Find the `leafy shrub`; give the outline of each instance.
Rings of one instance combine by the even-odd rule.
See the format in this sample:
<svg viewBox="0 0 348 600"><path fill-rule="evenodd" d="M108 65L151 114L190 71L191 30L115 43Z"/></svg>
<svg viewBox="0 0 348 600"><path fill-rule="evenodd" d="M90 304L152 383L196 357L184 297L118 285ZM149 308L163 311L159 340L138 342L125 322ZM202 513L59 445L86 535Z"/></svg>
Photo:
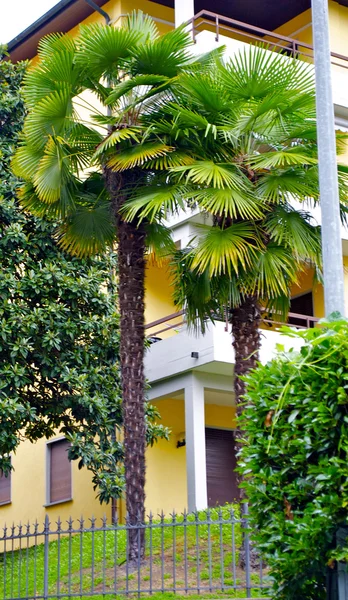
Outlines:
<svg viewBox="0 0 348 600"><path fill-rule="evenodd" d="M326 569L335 568L336 559L344 560L348 550L344 548L339 551L335 548L336 530L348 522L348 322L342 321L322 322L323 327L299 332L283 327L285 333L302 342L301 351L286 353L279 347L277 357L264 366L260 366L247 377L246 407L240 423L246 433L240 463L240 470L244 478L244 484L250 503L251 519L256 530L255 539L267 562L274 578L275 596L278 600L284 599L319 600L326 598Z"/></svg>

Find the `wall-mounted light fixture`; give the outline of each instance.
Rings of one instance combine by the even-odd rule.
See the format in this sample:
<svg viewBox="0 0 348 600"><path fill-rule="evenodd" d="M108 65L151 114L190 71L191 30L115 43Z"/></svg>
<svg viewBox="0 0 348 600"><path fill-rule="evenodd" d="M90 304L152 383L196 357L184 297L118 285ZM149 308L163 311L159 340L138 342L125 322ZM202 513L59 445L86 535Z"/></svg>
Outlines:
<svg viewBox="0 0 348 600"><path fill-rule="evenodd" d="M191 358L198 359L199 357L199 352L191 352Z"/></svg>
<svg viewBox="0 0 348 600"><path fill-rule="evenodd" d="M177 442L176 447L179 448L186 446L185 432L181 432L176 436Z"/></svg>

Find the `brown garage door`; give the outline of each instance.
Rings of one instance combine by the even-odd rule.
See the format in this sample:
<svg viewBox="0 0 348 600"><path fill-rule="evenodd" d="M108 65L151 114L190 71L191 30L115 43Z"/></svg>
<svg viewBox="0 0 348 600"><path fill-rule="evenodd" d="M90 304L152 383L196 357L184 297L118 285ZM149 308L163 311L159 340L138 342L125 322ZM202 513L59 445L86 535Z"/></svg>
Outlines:
<svg viewBox="0 0 348 600"><path fill-rule="evenodd" d="M233 432L219 429L206 428L206 455L207 477L208 507L212 507L232 502L239 498L239 491L237 487L235 469L236 464Z"/></svg>

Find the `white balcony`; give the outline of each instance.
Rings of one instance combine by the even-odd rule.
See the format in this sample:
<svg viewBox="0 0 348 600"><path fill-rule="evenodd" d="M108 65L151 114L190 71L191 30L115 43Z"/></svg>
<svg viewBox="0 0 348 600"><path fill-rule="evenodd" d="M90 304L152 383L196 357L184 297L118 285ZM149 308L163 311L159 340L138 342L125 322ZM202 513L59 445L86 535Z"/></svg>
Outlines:
<svg viewBox="0 0 348 600"><path fill-rule="evenodd" d="M233 376L234 354L232 343L231 327L220 321L208 325L205 335L200 333L196 334L188 329L184 319L183 311L182 311L149 324L146 327L151 344L145 354L145 371L148 381L152 384L192 371L224 376ZM282 334L277 329L278 325L262 322L260 359L263 364L273 357L278 344L282 344L287 350L293 347L299 348L300 342ZM290 313L291 318L296 318L301 327L312 326L318 319L311 317Z"/></svg>
<svg viewBox="0 0 348 600"><path fill-rule="evenodd" d="M237 52L246 49L255 44L264 44L268 46L267 52L280 52L284 54L284 60L290 60L294 57L310 63L314 72L314 51L313 46L302 39L309 39L312 25L310 21L290 37L268 30L253 26L249 23L235 20L207 10L202 10L189 21L189 26L195 44L194 53L201 54L225 45L224 57L228 59ZM333 97L337 119L343 127L347 129L348 111L348 56L332 51L331 53ZM333 37L332 45L335 49L336 41Z"/></svg>

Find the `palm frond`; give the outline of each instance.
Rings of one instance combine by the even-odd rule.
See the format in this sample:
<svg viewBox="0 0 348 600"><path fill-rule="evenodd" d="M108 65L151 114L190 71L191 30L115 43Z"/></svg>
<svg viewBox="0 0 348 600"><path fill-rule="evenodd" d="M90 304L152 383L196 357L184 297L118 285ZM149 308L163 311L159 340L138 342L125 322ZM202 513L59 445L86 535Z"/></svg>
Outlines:
<svg viewBox="0 0 348 600"><path fill-rule="evenodd" d="M140 140L139 137L141 133L141 129L136 127L132 127L128 128L118 129L112 132L100 142L95 151L93 157L93 161L97 158L102 154L106 152L118 144L122 141L127 140L135 140L138 144Z"/></svg>
<svg viewBox="0 0 348 600"><path fill-rule="evenodd" d="M68 89L64 91L57 91L42 99L30 113L25 120L24 129L24 134L32 146L38 149L43 148L47 142L48 136L57 136L62 133L66 125L71 123L73 111L72 99Z"/></svg>
<svg viewBox="0 0 348 600"><path fill-rule="evenodd" d="M32 179L35 188L39 198L44 202L49 203L54 203L60 199L62 187L72 180L72 175L69 166L68 158L63 146L54 139L50 138L47 143L45 148L45 152L39 163L37 171Z"/></svg>
<svg viewBox="0 0 348 600"><path fill-rule="evenodd" d="M156 40L159 36L159 32L156 24L153 18L139 10L135 10L128 14L123 24L124 28L132 32L137 32L139 37L138 38L138 44L146 44L147 42Z"/></svg>
<svg viewBox="0 0 348 600"><path fill-rule="evenodd" d="M77 206L75 212L73 212L57 230L56 234L56 238L60 246L66 251L79 257L84 257L100 253L111 247L114 241L116 232L115 225L111 213L109 201L103 201L93 202L89 196L84 197L85 203Z"/></svg>
<svg viewBox="0 0 348 600"><path fill-rule="evenodd" d="M144 166L144 168L152 170L167 171L174 167L193 164L197 161L184 151L176 151L174 150L168 154L161 156L148 160Z"/></svg>
<svg viewBox="0 0 348 600"><path fill-rule="evenodd" d="M270 299L289 294L289 286L298 281L298 274L301 267L290 249L271 242L266 247L263 252L258 253L252 269L244 273L243 282L246 292L256 294L261 298L266 298Z"/></svg>
<svg viewBox="0 0 348 600"><path fill-rule="evenodd" d="M139 222L145 219L151 223L155 221L159 218L166 218L171 213L175 213L180 208L185 211L185 197L187 193L187 188L182 185L166 185L147 186L143 191L133 198L125 203L122 208L122 213L125 219L131 221L138 218Z"/></svg>
<svg viewBox="0 0 348 600"><path fill-rule="evenodd" d="M213 186L217 188L222 188L227 187L233 189L249 189L249 183L245 175L234 165L226 163L216 163L212 161L197 161L193 164L185 165L171 168L171 172L179 174L182 179L184 176L187 182L191 182L195 184Z"/></svg>
<svg viewBox="0 0 348 600"><path fill-rule="evenodd" d="M81 26L79 35L76 42L77 47L76 58L76 65L90 76L96 79L97 81L103 77L107 78L115 74L120 65L120 61L129 55L130 51L135 48L140 39L140 35L138 31L133 31L123 28L117 28L106 25L96 23L94 24Z"/></svg>
<svg viewBox="0 0 348 600"><path fill-rule="evenodd" d="M283 89L296 89L300 87L303 92L314 90L314 75L312 66L305 62L290 58L282 54L269 50L267 45L262 44L257 46L252 45L236 53L225 66L220 66L221 77L232 98L236 100L259 99Z"/></svg>
<svg viewBox="0 0 348 600"><path fill-rule="evenodd" d="M256 194L249 190L225 188L204 188L196 190L192 190L189 195L191 199L197 201L201 209L216 215L235 218L240 217L251 220L262 218L264 213L262 205Z"/></svg>
<svg viewBox="0 0 348 600"><path fill-rule="evenodd" d="M314 173L306 170L300 164L300 168L292 167L287 169L273 170L267 172L261 173L257 183L257 191L260 197L272 203L283 202L284 198L291 197L300 201L310 197L317 200L319 196L318 177L313 177Z"/></svg>
<svg viewBox="0 0 348 600"><path fill-rule="evenodd" d="M302 149L296 146L289 148L256 154L249 157L249 163L253 168L262 169L272 169L285 168L292 165L296 166L313 165L317 164L318 158L312 155L312 150L306 153L306 148L302 147Z"/></svg>
<svg viewBox="0 0 348 600"><path fill-rule="evenodd" d="M187 50L192 43L191 37L185 30L183 26L170 31L158 38L145 44L140 44L130 50L134 58L133 68L133 75L147 74L156 75L162 75L171 78L175 77L179 71L190 59L190 55Z"/></svg>
<svg viewBox="0 0 348 600"><path fill-rule="evenodd" d="M38 48L38 54L41 59L45 59L50 58L57 53L66 52L75 52L75 43L74 38L67 34L59 33L51 33L39 39Z"/></svg>
<svg viewBox="0 0 348 600"><path fill-rule="evenodd" d="M265 221L265 229L272 240L279 245L286 247L291 250L297 261L306 260L313 260L314 263L319 264L321 259L321 238L320 227L311 224L311 215L303 211L295 210L289 205L286 206L282 205L274 208Z"/></svg>
<svg viewBox="0 0 348 600"><path fill-rule="evenodd" d="M130 148L123 150L108 160L108 167L115 171L121 171L144 165L148 160L163 156L173 151L173 148L159 141L160 142L150 142L136 145Z"/></svg>
<svg viewBox="0 0 348 600"><path fill-rule="evenodd" d="M255 254L259 252L262 245L255 229L251 223L245 223L241 222L224 229L217 227L203 228L207 230L198 236L197 243L197 247L192 250L193 257L192 268L202 272L208 269L210 276L226 274L230 277L234 274L238 274L241 269L246 269L248 265L252 264Z"/></svg>
<svg viewBox="0 0 348 600"><path fill-rule="evenodd" d="M31 180L37 172L38 166L43 155L43 151L41 149L33 148L29 144L25 143L18 146L15 153L14 157L11 163L11 167L13 171L16 176L27 181Z"/></svg>
<svg viewBox="0 0 348 600"><path fill-rule="evenodd" d="M108 97L106 103L108 105L112 105L116 103L122 96L124 96L137 87L142 87L146 88L156 86L162 86L170 81L168 77L161 75L157 75L148 74L142 75L135 76L124 81L115 86L113 90Z"/></svg>

